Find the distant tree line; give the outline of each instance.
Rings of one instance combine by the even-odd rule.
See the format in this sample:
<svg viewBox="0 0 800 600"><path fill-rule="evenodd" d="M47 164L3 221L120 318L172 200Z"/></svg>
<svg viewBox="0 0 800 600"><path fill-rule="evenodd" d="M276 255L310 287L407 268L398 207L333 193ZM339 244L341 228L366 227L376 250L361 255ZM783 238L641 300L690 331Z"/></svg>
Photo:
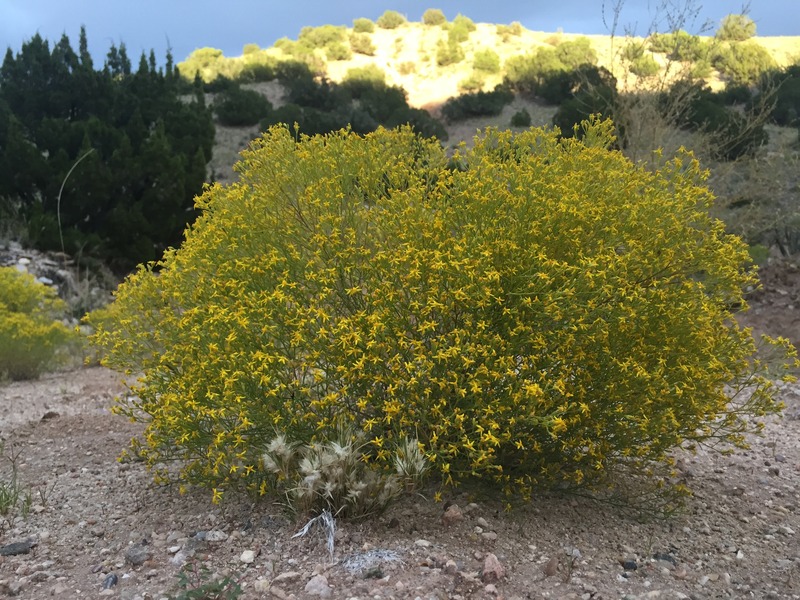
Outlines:
<svg viewBox="0 0 800 600"><path fill-rule="evenodd" d="M158 66L153 52L142 54L135 69L123 44L112 45L101 67L96 69L88 50L86 31L82 27L77 52L66 35L53 45L36 34L15 54L9 47L0 69L0 215L22 225L30 245L45 250L60 250L62 234L66 252L99 258L121 273L141 262L158 258L166 247L180 243L183 230L194 219L193 198L202 190L214 140L214 126L202 94L194 94L181 78L168 51L164 68ZM80 161L60 191L67 173Z"/></svg>

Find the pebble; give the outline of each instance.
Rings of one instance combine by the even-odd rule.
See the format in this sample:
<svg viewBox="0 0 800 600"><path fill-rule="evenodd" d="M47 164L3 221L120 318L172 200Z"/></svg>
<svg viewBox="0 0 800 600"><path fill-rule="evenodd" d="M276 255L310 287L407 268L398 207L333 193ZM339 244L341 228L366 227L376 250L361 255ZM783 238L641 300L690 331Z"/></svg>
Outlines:
<svg viewBox="0 0 800 600"><path fill-rule="evenodd" d="M255 552L251 550L246 550L242 552L240 557L240 561L246 564L250 564L254 562L255 558Z"/></svg>
<svg viewBox="0 0 800 600"><path fill-rule="evenodd" d="M558 571L559 562L557 557L554 556L548 560L542 568L546 578L548 577L556 575Z"/></svg>
<svg viewBox="0 0 800 600"><path fill-rule="evenodd" d="M430 541L423 539L418 539L413 543L417 546L425 548L429 548L432 545Z"/></svg>
<svg viewBox="0 0 800 600"><path fill-rule="evenodd" d="M102 589L108 589L114 587L118 582L118 578L116 574L110 573L104 580L102 585Z"/></svg>
<svg viewBox="0 0 800 600"><path fill-rule="evenodd" d="M293 571L290 571L279 574L273 580L274 583L277 583L293 581L298 579L302 576L299 572Z"/></svg>
<svg viewBox="0 0 800 600"><path fill-rule="evenodd" d="M140 566L150 559L152 555L148 546L143 543L131 545L125 552L125 561L129 563L133 566Z"/></svg>
<svg viewBox="0 0 800 600"><path fill-rule="evenodd" d="M457 504L451 504L444 512L441 519L443 524L448 527L453 525L463 520L464 516L462 511Z"/></svg>
<svg viewBox="0 0 800 600"><path fill-rule="evenodd" d="M323 575L314 575L307 583L304 589L306 593L324 598L332 597L332 591L328 584L327 578Z"/></svg>
<svg viewBox="0 0 800 600"><path fill-rule="evenodd" d="M477 526L481 527L483 529L488 529L489 525L485 518L481 517L479 517L476 521Z"/></svg>
<svg viewBox="0 0 800 600"><path fill-rule="evenodd" d="M481 580L486 584L499 582L505 575L505 569L496 556L492 553L488 553L485 558L481 576Z"/></svg>

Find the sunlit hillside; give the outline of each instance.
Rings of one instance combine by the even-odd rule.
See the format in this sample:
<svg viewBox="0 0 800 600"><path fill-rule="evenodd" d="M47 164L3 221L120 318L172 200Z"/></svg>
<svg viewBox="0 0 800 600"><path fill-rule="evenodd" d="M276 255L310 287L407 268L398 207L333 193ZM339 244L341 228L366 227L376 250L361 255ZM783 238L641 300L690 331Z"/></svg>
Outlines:
<svg viewBox="0 0 800 600"><path fill-rule="evenodd" d="M610 70L624 86L635 84L638 78L631 73L620 57L626 45L642 46L663 71L670 61L665 54L650 52L646 39L579 34L531 31L518 24L506 25L475 23L474 28L458 45L460 56L451 62L442 59L439 49L448 47L455 21L442 25L427 25L421 22L406 22L390 30L376 26L372 32L358 31L353 28L326 26L319 28L304 28L304 32L329 28L341 32L339 41L327 43L319 41L327 36L300 35L298 40L283 39L270 48L262 49L253 44L247 44L241 57L224 57L221 51L210 48L198 49L179 65L183 74L191 77L197 70L207 82L219 75L235 78L249 65L299 58L312 65L318 73L333 81L342 81L351 69L373 65L383 70L390 85L399 85L408 92L409 105L434 109L447 99L465 91L491 88L502 81L508 59L533 52L540 48L556 48L564 42L587 40L597 55L597 64ZM756 37L752 40L767 50L779 68L794 63L800 58L800 36L788 37ZM498 70L476 67L476 56L487 52L497 54ZM706 78L712 87L719 88L725 84L717 70L711 69ZM354 50L360 43L367 44L368 55ZM711 44L715 39L710 36L700 36L705 43Z"/></svg>

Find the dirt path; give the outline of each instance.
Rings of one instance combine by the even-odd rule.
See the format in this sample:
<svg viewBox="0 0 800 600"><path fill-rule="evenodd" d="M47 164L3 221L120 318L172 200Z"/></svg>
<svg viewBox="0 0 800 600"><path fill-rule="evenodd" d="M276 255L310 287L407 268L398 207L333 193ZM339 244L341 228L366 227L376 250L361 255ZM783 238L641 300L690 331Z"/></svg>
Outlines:
<svg viewBox="0 0 800 600"><path fill-rule="evenodd" d="M507 514L496 499L457 493L450 496L452 523L443 521L443 506L420 496L407 497L378 519L365 523L338 523L333 559L328 554L321 533L292 539L299 527L277 506L240 499L218 509L202 493L180 496L174 488L156 486L140 463L120 464L114 459L141 427L107 412L114 396L122 391L114 374L100 368L90 368L0 387L0 436L6 440L6 455L16 454L20 481L33 490L29 515L0 516L0 597L39 598L93 598L105 596L140 600L178 597L181 565L239 579L244 590L240 598L368 598L665 599L746 598L800 599L800 385L786 386L780 392L787 405L786 418L769 420L764 436L753 440L751 450L729 457L703 452L681 463L681 473L695 493L683 514L666 521L641 523L631 514L584 500L545 496ZM754 307L746 321L759 330L791 336L800 343L800 271L785 266L764 272L766 290L753 298ZM11 466L6 459L0 466L0 482L8 481ZM192 587L209 582L198 575Z"/></svg>

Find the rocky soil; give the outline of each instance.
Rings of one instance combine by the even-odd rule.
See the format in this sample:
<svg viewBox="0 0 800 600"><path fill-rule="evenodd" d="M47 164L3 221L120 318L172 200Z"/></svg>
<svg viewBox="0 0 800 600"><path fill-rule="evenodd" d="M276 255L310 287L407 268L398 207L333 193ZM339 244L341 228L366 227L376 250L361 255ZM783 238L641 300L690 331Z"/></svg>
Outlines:
<svg viewBox="0 0 800 600"><path fill-rule="evenodd" d="M0 387L0 434L6 443L0 471L0 495L10 480L13 458L21 485L30 492L29 506L0 517L0 598L94 598L107 596L130 600L173 598L234 598L210 583L226 576L242 587L241 598L510 599L671 599L740 598L800 599L800 385L780 388L787 407L784 418L770 418L763 436L752 440L752 449L728 457L705 450L680 462L681 475L695 492L682 513L667 520L640 521L635 513L582 499L545 495L507 513L497 498L456 491L444 505L432 502L430 493L405 498L379 518L363 523L337 522L332 556L321 528L293 538L303 524L289 518L280 506L241 498L216 508L204 492L181 496L173 488L156 486L141 464L116 462L117 455L142 428L108 412L114 396L125 392L112 372L94 366ZM753 296L753 308L744 320L758 331L789 336L800 343L800 269L785 262L764 270L765 290ZM188 596L188 590L204 587L207 593Z"/></svg>

